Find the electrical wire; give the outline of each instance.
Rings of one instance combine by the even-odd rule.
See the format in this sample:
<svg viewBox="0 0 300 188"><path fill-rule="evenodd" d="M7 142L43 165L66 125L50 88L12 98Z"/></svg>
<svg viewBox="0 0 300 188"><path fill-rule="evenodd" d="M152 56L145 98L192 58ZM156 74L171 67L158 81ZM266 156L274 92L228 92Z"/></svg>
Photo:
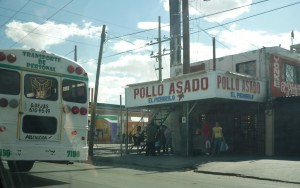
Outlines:
<svg viewBox="0 0 300 188"><path fill-rule="evenodd" d="M256 14L242 18L231 21L221 24L217 26L213 26L205 29L203 30L209 30L219 27L223 25L227 25L233 23L247 19L258 16L271 12L285 8L292 6L294 6L300 3L300 2L295 2L297 3L294 3L280 7L276 8L266 11ZM202 32L200 31L196 32L190 33L191 35L197 33Z"/></svg>
<svg viewBox="0 0 300 188"><path fill-rule="evenodd" d="M60 11L66 7L74 1L75 0L72 0L70 1L59 9L53 14L48 18L44 21L46 21L50 19L60 12ZM23 40L24 39L30 34L40 27L40 25L39 25L33 29L28 33L20 39L17 41L12 45L9 47L12 47L16 44Z"/></svg>
<svg viewBox="0 0 300 188"><path fill-rule="evenodd" d="M9 18L5 23L0 26L0 28L4 26L14 17L19 13L20 13L20 11L28 5L31 1L32 0L28 0L23 6L10 17Z"/></svg>

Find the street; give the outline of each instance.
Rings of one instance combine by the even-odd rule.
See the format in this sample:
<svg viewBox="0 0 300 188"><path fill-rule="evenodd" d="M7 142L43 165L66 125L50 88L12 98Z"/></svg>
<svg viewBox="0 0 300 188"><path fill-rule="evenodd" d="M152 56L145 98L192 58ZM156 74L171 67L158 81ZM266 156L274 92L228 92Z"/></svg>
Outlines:
<svg viewBox="0 0 300 188"><path fill-rule="evenodd" d="M130 165L110 164L106 164L99 162L97 166L84 163L64 164L37 162L28 174L10 174L13 183L8 187L37 188L44 188L48 187L63 188L70 187L74 188L113 187L128 187L132 188L139 187L147 188L160 187L180 188L197 187L197 188L202 187L208 188L227 187L245 187L250 188L255 187L271 187L275 188L288 187L300 187L300 184L294 184L271 181L267 181L229 176L210 175L208 174L196 173L190 169L186 169L181 171L175 170L160 170ZM4 166L7 167L7 165L4 161Z"/></svg>

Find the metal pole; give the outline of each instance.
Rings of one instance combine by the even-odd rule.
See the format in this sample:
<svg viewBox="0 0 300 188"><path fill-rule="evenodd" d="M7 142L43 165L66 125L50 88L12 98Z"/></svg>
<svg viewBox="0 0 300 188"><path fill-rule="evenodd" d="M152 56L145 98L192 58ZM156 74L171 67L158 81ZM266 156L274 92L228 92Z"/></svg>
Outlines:
<svg viewBox="0 0 300 188"><path fill-rule="evenodd" d="M104 24L102 28L101 39L100 48L99 53L97 71L96 75L95 88L95 92L94 99L92 107L93 108L91 116L91 120L90 135L90 139L88 151L89 156L93 156L94 137L95 133L95 126L96 120L95 122L96 110L98 94L99 81L101 64L102 57L103 47L105 40L105 30L106 26Z"/></svg>
<svg viewBox="0 0 300 188"><path fill-rule="evenodd" d="M216 52L215 47L216 49L215 42L215 37L213 37L213 71L216 71Z"/></svg>
<svg viewBox="0 0 300 188"><path fill-rule="evenodd" d="M77 62L77 45L75 45L74 50L74 61Z"/></svg>
<svg viewBox="0 0 300 188"><path fill-rule="evenodd" d="M123 130L122 132L123 128L122 130L123 121L121 120L123 120L122 109L122 95L120 95L120 139L121 137L120 146L120 154L122 157L122 151L123 153L122 149L123 139L125 140L126 136L124 139L123 136Z"/></svg>
<svg viewBox="0 0 300 188"><path fill-rule="evenodd" d="M127 137L126 142L126 146L125 151L127 155L128 153L128 107L126 110L126 139Z"/></svg>
<svg viewBox="0 0 300 188"><path fill-rule="evenodd" d="M189 155L189 139L190 141L189 132L189 104L187 101L186 106L186 125L187 139L187 158Z"/></svg>
<svg viewBox="0 0 300 188"><path fill-rule="evenodd" d="M162 61L161 46L161 20L159 15L158 20L159 18L158 23L159 21L158 25L159 23L158 28L158 38L159 52L158 51L159 55L158 53L159 68L159 81L162 81Z"/></svg>

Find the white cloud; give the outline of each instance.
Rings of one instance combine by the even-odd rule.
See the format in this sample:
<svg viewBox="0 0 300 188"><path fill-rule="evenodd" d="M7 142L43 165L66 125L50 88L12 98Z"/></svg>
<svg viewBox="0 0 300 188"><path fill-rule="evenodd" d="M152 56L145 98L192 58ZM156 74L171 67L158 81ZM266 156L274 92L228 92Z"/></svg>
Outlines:
<svg viewBox="0 0 300 188"><path fill-rule="evenodd" d="M158 28L158 22L139 22L137 25L138 28L141 29L153 29ZM165 24L161 23L161 29L162 31L166 31L168 32L170 31L170 27L169 24Z"/></svg>
<svg viewBox="0 0 300 188"><path fill-rule="evenodd" d="M239 29L235 28L235 29L228 31L229 30L217 31L213 31L218 34L216 37L217 42L216 43L216 56L219 57L245 52L262 48L263 46L267 47L280 46L286 49L290 49L291 41L291 32L281 33L270 33L266 31L260 30L262 31L256 31L243 29ZM191 63L194 62L203 60L212 59L212 47L209 43L209 45L201 43L190 43L191 53ZM294 38L294 44L300 43L300 38ZM294 30L294 36L300 36L300 32Z"/></svg>
<svg viewBox="0 0 300 188"><path fill-rule="evenodd" d="M94 26L90 23L84 21L82 29L81 27L74 23L68 24L58 24L52 21L48 21L42 24L38 24L34 22L26 22L12 21L6 25L6 29L5 32L8 38L12 39L13 41L21 44L27 48L44 49L48 49L50 46L59 44L65 42L65 40L71 37L76 36L88 37L92 38L99 37L101 32L102 27L98 27Z"/></svg>
<svg viewBox="0 0 300 188"><path fill-rule="evenodd" d="M250 6L248 6L234 10L230 11L227 11L227 10L247 5L252 3L253 0L224 0L220 1L216 0L204 1L200 0L200 1L189 0L189 12L190 16L210 15L211 14L224 11L224 13L218 14L211 16L207 17L206 19L211 22L221 22L225 20L235 18L245 13L249 12ZM165 10L165 11L169 11L169 0L163 0L162 3Z"/></svg>
<svg viewBox="0 0 300 188"><path fill-rule="evenodd" d="M198 1L188 1L190 2L189 7L190 5L190 15L193 15L198 16L204 14L204 15L208 15L213 14L219 12L225 12L218 14L207 17L207 20L211 22L221 22L225 20L235 18L245 13L249 12L250 6L245 6L252 3L252 0L234 0L236 1L230 0L226 0L218 1L213 0L209 1L204 1L206 2ZM246 7L236 9L231 11L227 11L234 8L240 7L243 6L244 6Z"/></svg>
<svg viewBox="0 0 300 188"><path fill-rule="evenodd" d="M125 41L123 40L116 43L115 42L111 48L111 49L117 52L122 52L126 51L131 50L135 52L138 52L147 50L151 50L152 47L151 46L147 46L145 45L149 42L148 41L142 40L136 40L133 42Z"/></svg>

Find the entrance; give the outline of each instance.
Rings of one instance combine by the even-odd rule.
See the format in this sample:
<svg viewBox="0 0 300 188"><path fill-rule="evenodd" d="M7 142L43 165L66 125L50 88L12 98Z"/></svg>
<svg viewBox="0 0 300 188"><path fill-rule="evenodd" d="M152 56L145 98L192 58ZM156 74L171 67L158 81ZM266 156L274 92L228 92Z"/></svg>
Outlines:
<svg viewBox="0 0 300 188"><path fill-rule="evenodd" d="M217 108L210 109L210 113L204 113L200 116L209 124L211 131L213 126L215 126L215 122L219 122L223 130L224 137L226 141L230 148L229 152L241 154L265 155L265 116L263 108L257 104L243 103L228 103L226 104L222 103L218 103L213 105Z"/></svg>
<svg viewBox="0 0 300 188"><path fill-rule="evenodd" d="M236 114L234 118L234 140L233 151L237 153L248 154L264 154L265 148L265 136L264 115L262 114L246 113L242 113L240 114Z"/></svg>

